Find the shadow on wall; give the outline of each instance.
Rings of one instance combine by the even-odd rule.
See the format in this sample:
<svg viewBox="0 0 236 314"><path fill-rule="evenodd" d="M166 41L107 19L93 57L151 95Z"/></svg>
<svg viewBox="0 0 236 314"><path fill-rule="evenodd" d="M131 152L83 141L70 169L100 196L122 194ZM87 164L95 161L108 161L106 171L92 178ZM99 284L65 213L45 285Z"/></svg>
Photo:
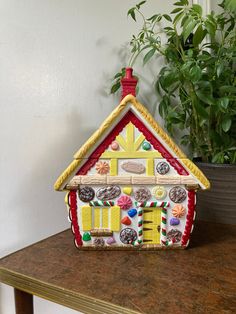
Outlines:
<svg viewBox="0 0 236 314"><path fill-rule="evenodd" d="M20 189L13 191L13 195L9 205L13 208L16 204L20 204L20 208L23 208L25 217L19 220L17 227L20 241L19 246L34 242L49 235L70 227L68 222L66 209L63 205L64 193L55 192L53 186L57 178L61 173L73 159L73 155L93 132L94 130L87 128L86 123L81 120L78 110L75 110L66 115L59 117L50 117L46 119L40 119L34 127L39 128L41 137L45 139L46 146L41 145L41 149L39 153L35 155L31 162L30 169L25 169L27 174L17 179L21 180ZM36 150L37 142L35 142L35 147L31 147L32 150ZM45 230L50 230L50 234L45 234ZM51 132L48 134L49 124Z"/></svg>

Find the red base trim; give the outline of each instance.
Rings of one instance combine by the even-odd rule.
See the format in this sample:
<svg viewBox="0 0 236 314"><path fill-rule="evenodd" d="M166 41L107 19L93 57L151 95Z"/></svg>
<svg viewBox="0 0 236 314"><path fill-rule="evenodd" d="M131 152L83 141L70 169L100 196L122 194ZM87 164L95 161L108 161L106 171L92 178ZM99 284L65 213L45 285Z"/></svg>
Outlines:
<svg viewBox="0 0 236 314"><path fill-rule="evenodd" d="M186 224L183 236L182 237L182 246L187 246L189 241L192 228L194 222L195 204L195 191L191 190L193 191L188 191L188 213L186 219Z"/></svg>
<svg viewBox="0 0 236 314"><path fill-rule="evenodd" d="M83 245L82 238L81 234L80 233L78 222L77 211L77 198L76 191L70 191L69 195L70 203L70 211L69 216L72 222L71 228L72 232L73 233L75 238L74 240L77 247Z"/></svg>
<svg viewBox="0 0 236 314"><path fill-rule="evenodd" d="M87 162L83 165L77 173L77 175L86 175L91 168L97 162L99 158L102 154L109 146L129 122L132 122L153 146L157 151L159 151L163 158L165 158L170 164L176 170L179 175L189 175L185 168L181 165L177 159L173 157L159 141L152 133L143 123L143 122L139 120L132 111L128 111L126 115L124 116L103 141L95 150L89 157Z"/></svg>

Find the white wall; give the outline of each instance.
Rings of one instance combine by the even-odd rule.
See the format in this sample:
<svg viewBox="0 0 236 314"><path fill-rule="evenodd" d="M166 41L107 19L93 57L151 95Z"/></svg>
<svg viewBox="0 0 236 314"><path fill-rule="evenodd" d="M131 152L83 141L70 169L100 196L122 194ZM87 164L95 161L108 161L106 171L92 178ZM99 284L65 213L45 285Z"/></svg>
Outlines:
<svg viewBox="0 0 236 314"><path fill-rule="evenodd" d="M120 67L126 65L128 52L127 42L138 29L137 25L126 17L127 10L138 1L100 0L0 0L0 141L1 145L0 164L0 257L69 227L63 199L65 195L53 191L53 184L57 177L72 159L73 154L118 103L120 97L108 95L112 77ZM156 97L150 94L153 74L148 79L149 73L146 69L144 73L138 72L142 81L140 100L144 103L149 103L151 108L155 103ZM0 314L14 314L12 288L0 285ZM36 298L35 313L72 313L75 312ZM145 10L148 15L155 11L169 10L173 1L149 0Z"/></svg>

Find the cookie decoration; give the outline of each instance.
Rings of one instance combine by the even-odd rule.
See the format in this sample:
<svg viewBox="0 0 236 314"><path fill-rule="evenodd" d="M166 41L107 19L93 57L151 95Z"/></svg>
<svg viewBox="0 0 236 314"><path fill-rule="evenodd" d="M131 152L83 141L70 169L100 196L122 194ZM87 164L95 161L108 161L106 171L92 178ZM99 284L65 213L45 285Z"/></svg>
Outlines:
<svg viewBox="0 0 236 314"><path fill-rule="evenodd" d="M182 236L182 232L177 229L172 229L167 233L167 237L168 241L173 241L173 243L176 243L181 241Z"/></svg>
<svg viewBox="0 0 236 314"><path fill-rule="evenodd" d="M141 174L145 172L145 167L142 163L130 161L126 162L125 162L121 164L121 168L127 172L137 174Z"/></svg>
<svg viewBox="0 0 236 314"><path fill-rule="evenodd" d="M169 163L163 162L159 162L156 167L157 172L161 175L165 175L166 174L169 172L170 168L168 164Z"/></svg>
<svg viewBox="0 0 236 314"><path fill-rule="evenodd" d="M89 202L93 200L95 195L94 189L91 187L87 186L82 188L78 190L79 199L83 202Z"/></svg>
<svg viewBox="0 0 236 314"><path fill-rule="evenodd" d="M137 233L134 229L130 228L127 228L123 229L120 233L120 239L123 244L133 244L137 238Z"/></svg>
<svg viewBox="0 0 236 314"><path fill-rule="evenodd" d="M95 238L93 241L94 246L99 247L103 247L105 244L105 242L103 238L99 237L100 238Z"/></svg>
<svg viewBox="0 0 236 314"><path fill-rule="evenodd" d="M115 199L117 197L121 194L121 190L119 186L106 186L99 189L98 190L96 194L96 195L99 200L105 201Z"/></svg>
<svg viewBox="0 0 236 314"><path fill-rule="evenodd" d="M132 205L132 201L130 197L125 195L122 195L122 197L121 195L117 201L118 206L123 210L125 210L129 209Z"/></svg>
<svg viewBox="0 0 236 314"><path fill-rule="evenodd" d="M170 190L169 195L170 199L175 203L180 203L184 202L185 198L186 200L187 194L184 188L183 188L179 186L176 186L174 187Z"/></svg>
<svg viewBox="0 0 236 314"><path fill-rule="evenodd" d="M180 205L175 205L172 210L172 215L177 218L182 218L185 214L186 211L183 205L179 204Z"/></svg>
<svg viewBox="0 0 236 314"><path fill-rule="evenodd" d="M109 173L110 169L110 167L108 163L104 161L99 161L98 163L97 161L95 168L98 174L104 175L108 173Z"/></svg>
<svg viewBox="0 0 236 314"><path fill-rule="evenodd" d="M136 190L135 189L134 196L135 200L139 202L143 202L147 201L151 198L151 194L149 190L150 189L148 189L144 187L143 187L141 188L140 188Z"/></svg>
<svg viewBox="0 0 236 314"><path fill-rule="evenodd" d="M162 186L155 186L152 190L152 194L156 199L161 200L159 199L163 199L165 198L167 194L166 189Z"/></svg>
<svg viewBox="0 0 236 314"><path fill-rule="evenodd" d="M75 154L72 162L62 173L55 184L55 189L59 191L65 190L67 194L65 199L74 240L72 241L79 250L155 250L171 247L175 248L188 246L195 216L196 193L202 189L208 189L210 185L206 177L185 155L167 134L163 130L144 106L135 98L135 87L138 80L133 76L131 68L127 68L125 75L121 80L122 92L122 99L120 104L108 117L98 129ZM167 250L166 255L171 251Z"/></svg>

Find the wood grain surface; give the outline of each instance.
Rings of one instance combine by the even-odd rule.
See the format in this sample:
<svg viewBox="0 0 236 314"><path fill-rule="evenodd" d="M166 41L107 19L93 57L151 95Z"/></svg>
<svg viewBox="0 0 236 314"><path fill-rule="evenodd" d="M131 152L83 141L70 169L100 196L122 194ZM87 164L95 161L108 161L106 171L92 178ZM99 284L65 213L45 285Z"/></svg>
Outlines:
<svg viewBox="0 0 236 314"><path fill-rule="evenodd" d="M190 249L184 250L177 250L150 252L120 251L99 251L95 252L79 251L73 246L73 236L69 230L63 232L10 255L0 260L0 281L22 290L86 313L145 313L150 314L163 313L235 313L236 305L236 226L201 222L197 222L194 230Z"/></svg>

